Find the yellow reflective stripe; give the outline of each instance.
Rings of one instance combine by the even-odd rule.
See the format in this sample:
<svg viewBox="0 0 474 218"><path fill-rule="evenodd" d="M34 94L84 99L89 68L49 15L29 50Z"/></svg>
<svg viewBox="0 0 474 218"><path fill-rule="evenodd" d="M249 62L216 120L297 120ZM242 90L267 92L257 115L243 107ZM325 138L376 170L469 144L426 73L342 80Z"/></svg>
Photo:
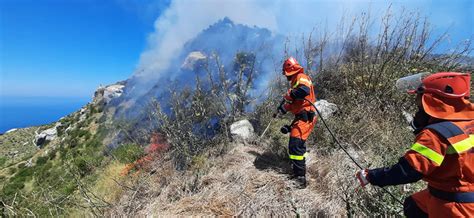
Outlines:
<svg viewBox="0 0 474 218"><path fill-rule="evenodd" d="M295 84L294 86L293 84L293 88L295 88L299 85L299 81L298 80Z"/></svg>
<svg viewBox="0 0 474 218"><path fill-rule="evenodd" d="M454 154L458 153L459 154L469 150L474 147L474 135L470 135L469 138L466 139L456 143L448 147L447 152L447 154Z"/></svg>
<svg viewBox="0 0 474 218"><path fill-rule="evenodd" d="M304 155L293 155L289 154L289 158L293 160L303 160L306 156L307 158L308 153L306 152L305 151Z"/></svg>
<svg viewBox="0 0 474 218"><path fill-rule="evenodd" d="M310 85L313 83L309 80L304 78L300 78L299 81L306 82Z"/></svg>
<svg viewBox="0 0 474 218"><path fill-rule="evenodd" d="M444 156L439 154L431 149L421 144L417 143L416 143L412 145L411 150L413 150L419 153L425 157L439 165L443 162Z"/></svg>
<svg viewBox="0 0 474 218"><path fill-rule="evenodd" d="M304 78L300 78L293 86L293 88L295 88L300 84L300 80L301 82L305 82L309 84L310 85L312 85L312 82L309 80Z"/></svg>

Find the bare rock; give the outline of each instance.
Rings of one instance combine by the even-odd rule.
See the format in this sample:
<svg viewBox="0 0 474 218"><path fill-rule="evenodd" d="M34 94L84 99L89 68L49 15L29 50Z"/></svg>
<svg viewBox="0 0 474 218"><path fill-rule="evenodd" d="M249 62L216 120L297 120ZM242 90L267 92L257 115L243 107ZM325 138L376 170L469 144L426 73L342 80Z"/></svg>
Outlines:
<svg viewBox="0 0 474 218"><path fill-rule="evenodd" d="M19 129L15 128L12 128L14 129L11 129L5 132L5 134L13 132Z"/></svg>
<svg viewBox="0 0 474 218"><path fill-rule="evenodd" d="M247 120L241 120L236 122L235 122L230 126L230 130L231 134L235 141L236 140L248 140L254 137L255 136L254 129L251 123Z"/></svg>
<svg viewBox="0 0 474 218"><path fill-rule="evenodd" d="M193 70L207 58L203 53L198 51L194 51L194 52L189 53L181 67L182 69L187 70Z"/></svg>
<svg viewBox="0 0 474 218"><path fill-rule="evenodd" d="M123 93L125 87L124 83L119 82L115 84L106 86L99 86L99 87L94 94L94 98L93 103L97 105L105 105L107 104L113 99L120 97Z"/></svg>
<svg viewBox="0 0 474 218"><path fill-rule="evenodd" d="M8 156L11 158L15 158L19 153L19 151L10 151L7 153L7 157Z"/></svg>
<svg viewBox="0 0 474 218"><path fill-rule="evenodd" d="M33 165L32 158L31 158L26 162L25 166L27 167L31 167Z"/></svg>
<svg viewBox="0 0 474 218"><path fill-rule="evenodd" d="M57 124L53 127L45 130L35 136L35 144L39 147L41 147L48 142L54 140L57 136L57 129L56 129L60 124L61 123Z"/></svg>
<svg viewBox="0 0 474 218"><path fill-rule="evenodd" d="M104 91L104 98L106 103L107 103L114 98L120 97L123 93L123 88L126 86L119 84L114 84L116 85L111 85L106 87Z"/></svg>
<svg viewBox="0 0 474 218"><path fill-rule="evenodd" d="M333 103L331 103L325 100L318 100L315 104L316 107L321 114L321 117L322 115L323 119L327 119L333 115L338 109L337 105Z"/></svg>

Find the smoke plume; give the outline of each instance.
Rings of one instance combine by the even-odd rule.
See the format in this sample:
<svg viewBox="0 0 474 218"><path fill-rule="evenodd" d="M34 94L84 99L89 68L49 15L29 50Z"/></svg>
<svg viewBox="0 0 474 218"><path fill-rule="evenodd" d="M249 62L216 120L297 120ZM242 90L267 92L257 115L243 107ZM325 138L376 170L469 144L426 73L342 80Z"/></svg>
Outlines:
<svg viewBox="0 0 474 218"><path fill-rule="evenodd" d="M372 18L381 17L389 7L393 14L405 9L415 10L430 2L424 1L399 1L395 3L375 1L356 0L348 1L307 1L259 0L173 0L169 5L154 22L155 31L148 36L148 48L141 54L140 60L132 77L135 85L129 92L129 97L131 98L145 94L161 79L171 71L173 61L181 54L184 44L195 37L202 31L217 21L227 17L235 23L253 27L265 28L271 31L272 35L277 35L285 37L295 37L312 32L316 35L324 31L333 32L337 29L341 20L349 20L354 16L369 12ZM274 66L267 66L268 70L274 71L276 65L283 57L283 52L274 52ZM262 83L269 82L261 77L257 82ZM257 84L256 87L262 87L266 84ZM229 45L230 48L236 45Z"/></svg>

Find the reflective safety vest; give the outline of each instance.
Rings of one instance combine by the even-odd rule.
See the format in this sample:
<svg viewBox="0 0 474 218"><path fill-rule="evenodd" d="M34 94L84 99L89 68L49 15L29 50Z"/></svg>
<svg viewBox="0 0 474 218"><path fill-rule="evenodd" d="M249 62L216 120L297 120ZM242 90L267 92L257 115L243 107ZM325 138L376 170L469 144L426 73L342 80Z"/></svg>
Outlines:
<svg viewBox="0 0 474 218"><path fill-rule="evenodd" d="M423 180L427 181L429 186L430 192L434 196L445 200L459 202L473 201L474 197L474 121L445 121L438 123L432 124L424 128L417 136L416 142L405 155L405 157L414 169L423 174ZM462 195L452 193L463 193Z"/></svg>
<svg viewBox="0 0 474 218"><path fill-rule="evenodd" d="M316 102L316 97L314 92L314 88L310 77L307 75L303 73L299 73L294 76L293 77L291 81L290 80L291 89L295 89L303 85L309 87L310 91L309 95L304 98L311 102L314 103ZM304 100L295 100L287 107L288 111L295 115L300 113L300 112L304 110L307 111L315 111L315 110L310 103Z"/></svg>

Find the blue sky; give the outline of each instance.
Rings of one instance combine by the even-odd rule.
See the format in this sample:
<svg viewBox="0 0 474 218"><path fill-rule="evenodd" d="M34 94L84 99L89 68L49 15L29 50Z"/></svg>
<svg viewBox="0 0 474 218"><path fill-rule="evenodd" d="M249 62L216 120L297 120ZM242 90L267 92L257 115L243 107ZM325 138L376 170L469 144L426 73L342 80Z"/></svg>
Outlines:
<svg viewBox="0 0 474 218"><path fill-rule="evenodd" d="M1 96L65 96L78 97L91 96L99 84L107 84L126 79L131 75L139 59L140 54L146 46L147 34L153 30L153 22L163 9L157 6L153 8L145 1L145 6L120 1L102 0L98 1L80 0L0 0L0 50Z"/></svg>
<svg viewBox="0 0 474 218"><path fill-rule="evenodd" d="M139 1L117 0L0 0L0 96L42 96L65 97L90 97L99 84L108 84L129 78L140 61L140 56L148 47L148 40L151 33L160 31L154 27L154 22L170 5L169 0L143 0ZM268 24L281 33L290 25L283 22L304 8L310 11L298 14L303 21L312 21L300 25L304 27L329 20L339 20L342 12L341 7L358 9L372 7L377 13L380 8L386 8L389 2L356 0L348 1L311 1L306 7L303 1L292 1L292 5L302 5L292 10L284 5L290 1L274 1L262 0L255 4L258 12L240 18L243 23L257 23L253 17L269 5L277 9L267 11L277 12L278 16ZM454 43L472 37L474 30L474 1L468 0L399 0L392 3L396 6L405 7L411 10L418 10L429 18L435 27L435 33L439 33L451 27L451 39ZM180 11L188 3L200 4L200 2L189 0L178 0L175 6L177 14L171 12L168 17L175 18L183 14L194 13L193 7L188 7L190 11ZM223 14L228 13L219 6L203 15L219 12ZM168 21L166 20L159 25L164 26ZM261 18L266 20L264 12ZM196 17L190 16L192 22ZM330 9L338 9L337 13ZM236 9L230 8L229 13ZM277 22L276 26L271 22ZM242 13L238 12L237 17Z"/></svg>

